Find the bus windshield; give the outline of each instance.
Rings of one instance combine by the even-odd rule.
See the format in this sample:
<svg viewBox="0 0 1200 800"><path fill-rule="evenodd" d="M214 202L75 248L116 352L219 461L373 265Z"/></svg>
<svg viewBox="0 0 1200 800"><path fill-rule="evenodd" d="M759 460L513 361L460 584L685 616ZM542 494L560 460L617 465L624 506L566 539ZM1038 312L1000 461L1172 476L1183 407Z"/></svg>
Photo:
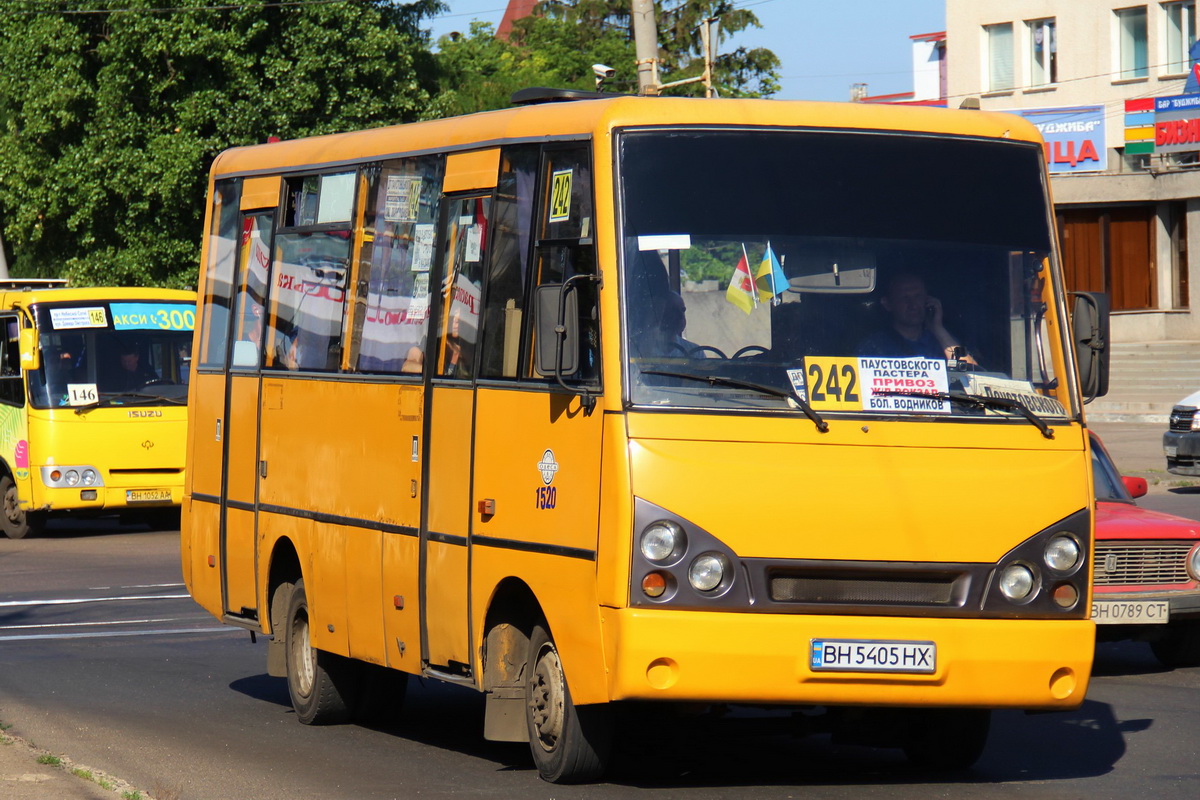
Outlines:
<svg viewBox="0 0 1200 800"><path fill-rule="evenodd" d="M1038 148L1032 144L890 133L641 130L622 133L619 147L626 366L630 401L637 406L778 410L806 402L822 413L1016 417L1015 403L1039 418L1062 419L1077 413L1050 354L1062 349L1052 310L1050 222Z"/></svg>
<svg viewBox="0 0 1200 800"><path fill-rule="evenodd" d="M28 372L30 403L36 408L84 407L128 405L184 405L187 401L189 367L195 312L194 306L180 303L108 301L66 305L39 305L33 309L39 323L40 368Z"/></svg>

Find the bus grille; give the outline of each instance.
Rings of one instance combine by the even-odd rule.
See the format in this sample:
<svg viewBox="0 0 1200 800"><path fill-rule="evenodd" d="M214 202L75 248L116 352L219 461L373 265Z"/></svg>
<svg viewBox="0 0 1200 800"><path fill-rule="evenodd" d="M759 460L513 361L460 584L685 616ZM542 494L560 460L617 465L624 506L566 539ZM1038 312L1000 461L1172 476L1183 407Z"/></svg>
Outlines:
<svg viewBox="0 0 1200 800"><path fill-rule="evenodd" d="M1094 584L1098 586L1178 584L1191 582L1186 567L1186 558L1195 542L1185 540L1181 541L1118 542L1096 541L1094 571Z"/></svg>
<svg viewBox="0 0 1200 800"><path fill-rule="evenodd" d="M1176 432L1191 432L1193 419L1198 409L1190 407L1183 407L1177 406L1172 409L1169 418L1169 430Z"/></svg>
<svg viewBox="0 0 1200 800"><path fill-rule="evenodd" d="M785 574L775 574L770 577L770 596L773 601L818 604L858 604L932 606L953 604L955 579L949 575L927 578L908 578L851 576L843 577L789 576Z"/></svg>

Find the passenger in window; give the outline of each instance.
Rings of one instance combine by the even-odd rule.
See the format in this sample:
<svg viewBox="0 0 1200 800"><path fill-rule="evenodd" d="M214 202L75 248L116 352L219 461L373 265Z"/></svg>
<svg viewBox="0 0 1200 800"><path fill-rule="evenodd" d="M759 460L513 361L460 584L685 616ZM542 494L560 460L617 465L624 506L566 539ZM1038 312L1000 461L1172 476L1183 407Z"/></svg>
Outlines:
<svg viewBox="0 0 1200 800"><path fill-rule="evenodd" d="M460 309L455 309L451 316L449 330L446 340L446 358L444 372L445 377L469 377L474 346L461 335L461 313Z"/></svg>
<svg viewBox="0 0 1200 800"><path fill-rule="evenodd" d="M887 316L887 324L863 340L857 348L858 355L885 357L914 357L938 359L956 359L977 366L975 359L963 349L958 339L945 328L942 302L928 293L923 278L913 273L905 272L893 275L887 282L880 303Z"/></svg>

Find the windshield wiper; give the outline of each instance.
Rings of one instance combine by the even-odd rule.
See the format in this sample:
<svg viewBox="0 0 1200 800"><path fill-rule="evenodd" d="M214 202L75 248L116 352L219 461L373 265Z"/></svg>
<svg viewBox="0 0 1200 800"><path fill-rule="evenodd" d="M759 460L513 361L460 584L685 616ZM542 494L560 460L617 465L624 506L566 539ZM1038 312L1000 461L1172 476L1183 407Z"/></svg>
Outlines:
<svg viewBox="0 0 1200 800"><path fill-rule="evenodd" d="M1045 438L1054 439L1054 433L1047 423L1031 411L1022 403L1016 400L1004 397L971 395L961 392L933 393L899 390L874 391L875 395L935 399L954 402L977 409L990 409L1011 411L1020 415L1036 426Z"/></svg>
<svg viewBox="0 0 1200 800"><path fill-rule="evenodd" d="M820 433L828 432L828 425L806 401L793 393L757 383L715 375L701 375L692 373L663 370L642 370L641 374L687 379L706 383L712 386L720 385L746 389L768 395L781 398L800 410L814 423Z"/></svg>

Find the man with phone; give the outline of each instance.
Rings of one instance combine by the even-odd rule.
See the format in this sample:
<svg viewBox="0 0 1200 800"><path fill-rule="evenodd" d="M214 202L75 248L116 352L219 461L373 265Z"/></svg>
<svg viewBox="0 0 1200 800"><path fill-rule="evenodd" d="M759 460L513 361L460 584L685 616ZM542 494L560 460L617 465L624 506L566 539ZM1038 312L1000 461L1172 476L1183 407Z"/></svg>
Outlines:
<svg viewBox="0 0 1200 800"><path fill-rule="evenodd" d="M889 319L888 326L877 331L859 344L858 355L889 357L921 357L962 361L977 366L976 362L944 326L942 305L939 299L928 294L924 280L918 275L906 272L893 275L887 282L880 302Z"/></svg>

